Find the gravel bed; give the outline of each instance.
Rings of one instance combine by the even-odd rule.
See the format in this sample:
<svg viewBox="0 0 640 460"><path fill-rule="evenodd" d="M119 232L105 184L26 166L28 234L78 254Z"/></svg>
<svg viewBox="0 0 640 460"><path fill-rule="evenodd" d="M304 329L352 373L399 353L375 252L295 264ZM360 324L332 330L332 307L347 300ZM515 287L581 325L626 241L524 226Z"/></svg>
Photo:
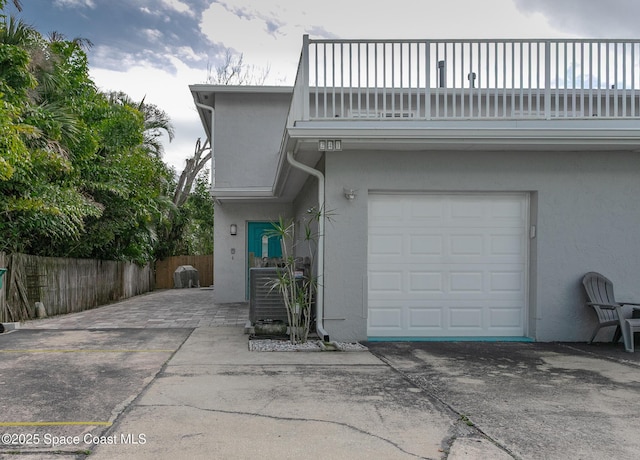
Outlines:
<svg viewBox="0 0 640 460"><path fill-rule="evenodd" d="M331 342L334 343L338 347L340 351L368 351L367 347L359 343L339 342Z"/></svg>
<svg viewBox="0 0 640 460"><path fill-rule="evenodd" d="M281 352L336 351L368 351L366 347L358 343L338 342L331 342L326 345L322 342L318 340L310 340L305 343L297 344L293 344L288 340L258 339L251 339L249 342L249 350L260 352Z"/></svg>

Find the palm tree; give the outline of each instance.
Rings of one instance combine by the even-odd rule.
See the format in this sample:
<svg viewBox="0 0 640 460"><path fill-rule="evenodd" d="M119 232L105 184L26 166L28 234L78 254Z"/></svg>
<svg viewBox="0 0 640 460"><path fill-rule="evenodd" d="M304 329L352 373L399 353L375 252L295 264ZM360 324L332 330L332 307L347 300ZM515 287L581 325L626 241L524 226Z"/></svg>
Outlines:
<svg viewBox="0 0 640 460"><path fill-rule="evenodd" d="M164 151L161 141L162 134L166 134L171 142L174 139L175 131L168 114L154 104L149 104L145 103L145 99L138 103L134 102L132 98L123 92L114 91L107 94L108 100L114 104L120 104L134 108L142 113L144 122L144 135L143 146L149 153L157 158L161 158Z"/></svg>
<svg viewBox="0 0 640 460"><path fill-rule="evenodd" d="M175 131L168 114L154 104L146 104L143 99L138 106L138 110L141 111L144 117L144 146L148 151L158 158L160 158L164 152L164 149L160 139L165 132L170 142L172 141L175 135Z"/></svg>
<svg viewBox="0 0 640 460"><path fill-rule="evenodd" d="M93 43L89 39L81 37L76 37L70 40L67 39L65 35L61 33L56 31L49 32L48 38L50 43L63 42L69 42L76 46L84 51L88 51L93 47Z"/></svg>
<svg viewBox="0 0 640 460"><path fill-rule="evenodd" d="M27 47L33 44L33 42L39 34L34 28L23 21L12 16L8 18L4 17L0 24L0 43L6 45L13 45L23 47Z"/></svg>
<svg viewBox="0 0 640 460"><path fill-rule="evenodd" d="M14 5L16 9L20 12L22 11L22 7L21 2L20 0L12 0ZM6 5L7 0L0 0L0 10L4 8Z"/></svg>

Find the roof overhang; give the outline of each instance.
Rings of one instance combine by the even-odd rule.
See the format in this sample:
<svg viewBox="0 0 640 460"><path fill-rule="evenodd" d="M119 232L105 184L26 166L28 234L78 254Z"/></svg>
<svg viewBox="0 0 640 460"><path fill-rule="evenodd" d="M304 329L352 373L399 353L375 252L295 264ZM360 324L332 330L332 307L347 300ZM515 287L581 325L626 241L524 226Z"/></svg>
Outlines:
<svg viewBox="0 0 640 460"><path fill-rule="evenodd" d="M488 151L534 152L541 151L640 151L640 120L553 120L449 120L421 121L318 121L296 122L294 126L285 130L280 155L280 165L274 184L274 195L293 199L304 184L306 177L299 177L301 172L288 168L283 162L287 151L293 152L297 160L312 166L316 165L324 153L319 150L319 139L341 139L343 155L351 151L426 151L442 150L475 151L479 152Z"/></svg>
<svg viewBox="0 0 640 460"><path fill-rule="evenodd" d="M500 150L526 151L573 150L640 150L640 120L561 120L501 120L497 121L479 120L447 120L412 122L367 121L355 122L298 122L288 130L290 144L284 150L317 149L319 139L342 139L342 150L441 150L475 150L479 151Z"/></svg>
<svg viewBox="0 0 640 460"><path fill-rule="evenodd" d="M220 94L292 94L294 87L286 86L263 86L245 85L241 86L231 85L195 84L189 86L197 111L206 134L213 146L212 138L212 122L210 110L215 110L216 96Z"/></svg>

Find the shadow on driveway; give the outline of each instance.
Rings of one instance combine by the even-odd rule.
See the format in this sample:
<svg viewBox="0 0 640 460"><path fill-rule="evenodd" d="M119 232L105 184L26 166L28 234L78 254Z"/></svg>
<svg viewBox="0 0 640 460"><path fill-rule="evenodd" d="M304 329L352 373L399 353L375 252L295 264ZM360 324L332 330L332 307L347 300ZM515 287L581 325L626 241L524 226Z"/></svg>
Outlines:
<svg viewBox="0 0 640 460"><path fill-rule="evenodd" d="M370 350L417 386L427 391L452 409L517 458L532 459L570 459L637 458L640 451L640 353L633 354L625 353L621 345L603 344L500 343L457 342L397 342L393 343L366 343Z"/></svg>

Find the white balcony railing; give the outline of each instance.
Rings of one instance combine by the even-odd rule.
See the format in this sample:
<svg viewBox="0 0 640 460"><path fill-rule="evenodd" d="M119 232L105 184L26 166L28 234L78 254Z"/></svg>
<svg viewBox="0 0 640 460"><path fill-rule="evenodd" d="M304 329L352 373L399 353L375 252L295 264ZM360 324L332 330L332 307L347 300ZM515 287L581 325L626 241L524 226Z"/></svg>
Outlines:
<svg viewBox="0 0 640 460"><path fill-rule="evenodd" d="M522 119L589 118L640 118L640 40L341 40L311 40L305 35L289 119L290 126L297 121L340 119L413 120L495 118Z"/></svg>

